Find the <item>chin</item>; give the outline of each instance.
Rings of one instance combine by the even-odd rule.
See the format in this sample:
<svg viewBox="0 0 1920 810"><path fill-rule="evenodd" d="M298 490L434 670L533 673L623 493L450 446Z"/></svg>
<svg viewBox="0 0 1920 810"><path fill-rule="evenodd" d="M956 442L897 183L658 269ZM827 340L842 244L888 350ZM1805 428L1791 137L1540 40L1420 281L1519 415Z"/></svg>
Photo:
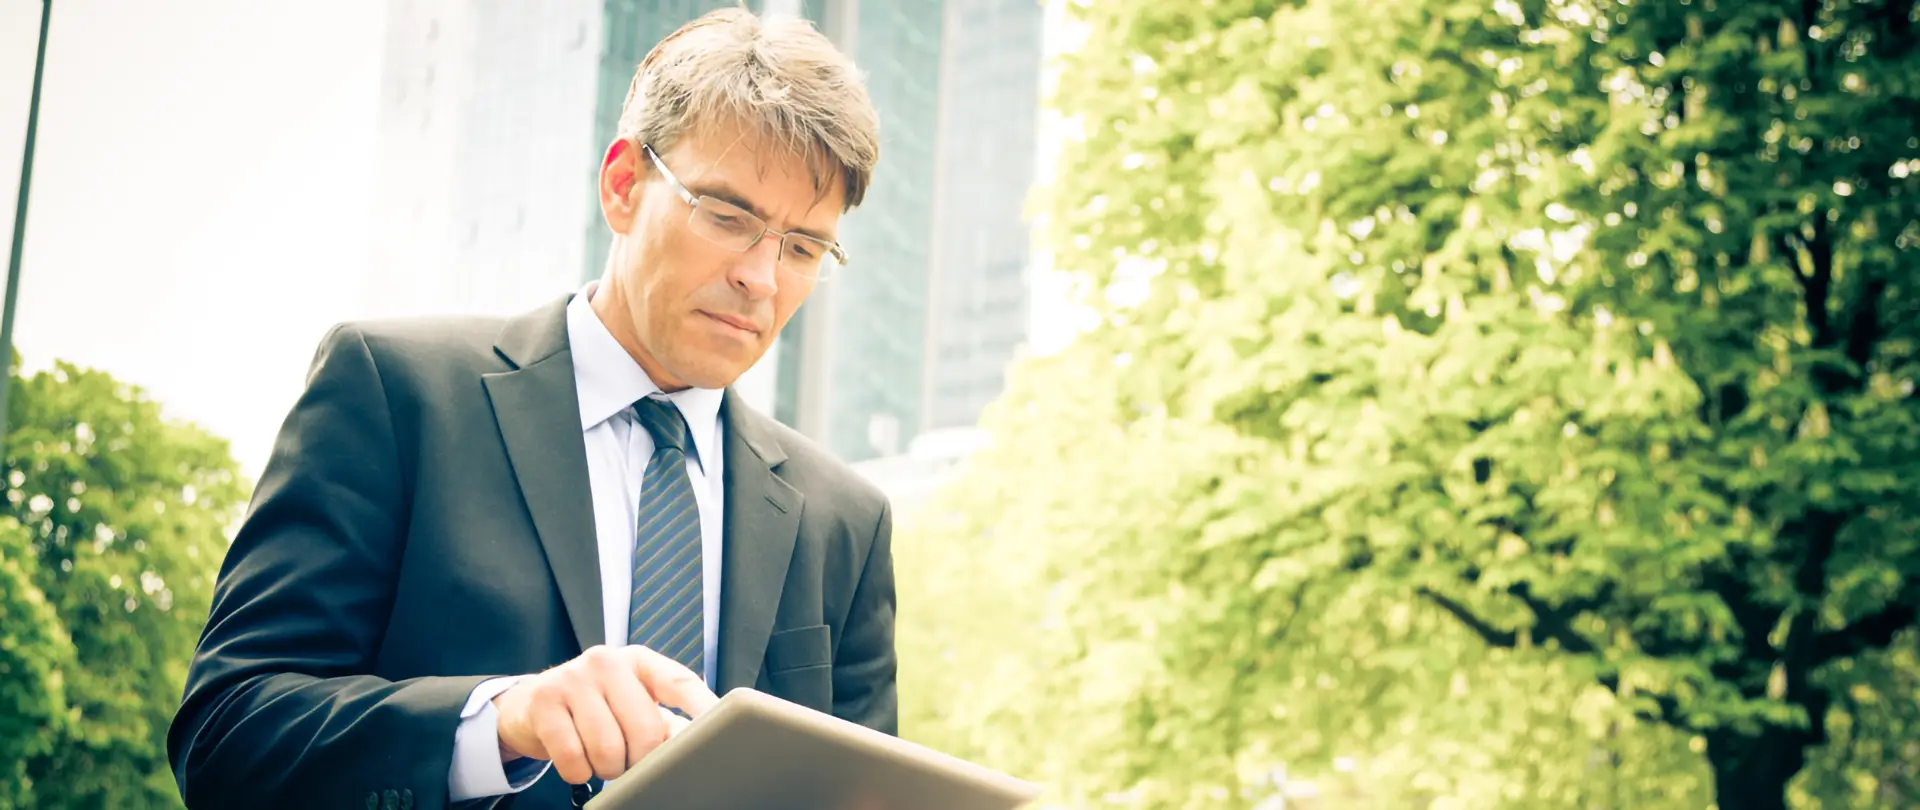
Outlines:
<svg viewBox="0 0 1920 810"><path fill-rule="evenodd" d="M692 387L708 389L724 389L738 380L747 367L729 362L716 362L711 358L687 364L683 372L675 375L684 383Z"/></svg>

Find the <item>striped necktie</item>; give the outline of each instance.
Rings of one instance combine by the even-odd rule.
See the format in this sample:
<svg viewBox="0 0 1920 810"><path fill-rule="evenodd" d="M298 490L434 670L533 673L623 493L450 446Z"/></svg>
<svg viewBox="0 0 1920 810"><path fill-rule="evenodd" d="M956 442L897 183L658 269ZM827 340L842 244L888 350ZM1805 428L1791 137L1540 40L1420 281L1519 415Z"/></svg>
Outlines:
<svg viewBox="0 0 1920 810"><path fill-rule="evenodd" d="M672 403L647 397L633 406L639 422L652 437L654 448L647 464L638 504L636 534L633 548L628 643L647 647L685 665L697 675L704 677L702 549L700 515L691 480L685 465L690 454L698 461L686 422Z"/></svg>

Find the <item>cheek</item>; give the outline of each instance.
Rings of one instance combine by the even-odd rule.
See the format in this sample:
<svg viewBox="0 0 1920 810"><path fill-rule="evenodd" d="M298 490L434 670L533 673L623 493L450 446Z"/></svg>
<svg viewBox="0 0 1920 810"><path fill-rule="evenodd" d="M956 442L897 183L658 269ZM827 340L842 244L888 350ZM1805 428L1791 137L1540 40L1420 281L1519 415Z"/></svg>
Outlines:
<svg viewBox="0 0 1920 810"><path fill-rule="evenodd" d="M673 341L672 334L685 328L685 292L674 285L671 273L657 273L647 280L647 290L644 316L656 341ZM655 264L656 268L663 270L668 269L665 264Z"/></svg>
<svg viewBox="0 0 1920 810"><path fill-rule="evenodd" d="M811 294L816 283L808 280L795 280L789 275L781 285L774 298L775 314L778 326L783 328L797 310Z"/></svg>
<svg viewBox="0 0 1920 810"><path fill-rule="evenodd" d="M660 223L652 223L644 237L646 247L633 271L637 275L638 287L644 290L645 308L656 317L668 314L685 303L689 286L687 282L690 268L697 265L697 257L689 256L689 247L673 229L660 227Z"/></svg>

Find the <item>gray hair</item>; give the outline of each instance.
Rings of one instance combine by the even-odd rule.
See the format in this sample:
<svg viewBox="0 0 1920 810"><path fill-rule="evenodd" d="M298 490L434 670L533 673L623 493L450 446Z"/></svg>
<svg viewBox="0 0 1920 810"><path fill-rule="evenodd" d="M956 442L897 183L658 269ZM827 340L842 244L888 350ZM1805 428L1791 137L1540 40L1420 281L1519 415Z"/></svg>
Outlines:
<svg viewBox="0 0 1920 810"><path fill-rule="evenodd" d="M821 200L829 193L836 175L844 187L844 211L861 203L879 156L878 117L854 64L806 20L789 17L759 18L741 7L713 11L683 26L657 44L640 63L628 90L617 133L666 152L681 135L718 122L738 122L770 144L806 161Z"/></svg>

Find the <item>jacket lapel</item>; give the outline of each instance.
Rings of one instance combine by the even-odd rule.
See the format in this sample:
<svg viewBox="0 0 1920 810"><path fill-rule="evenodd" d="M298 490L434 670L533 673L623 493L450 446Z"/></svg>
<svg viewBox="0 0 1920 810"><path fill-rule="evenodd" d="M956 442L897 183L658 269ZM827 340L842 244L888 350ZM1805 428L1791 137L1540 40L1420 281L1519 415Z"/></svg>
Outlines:
<svg viewBox="0 0 1920 810"><path fill-rule="evenodd" d="M513 369L482 377L513 470L581 650L604 643L603 607L592 502L572 359L566 332L566 298L511 320L496 343L496 351Z"/></svg>
<svg viewBox="0 0 1920 810"><path fill-rule="evenodd" d="M718 692L756 685L797 539L804 496L774 473L786 457L765 418L749 410L730 389L723 400L725 471L725 504Z"/></svg>

